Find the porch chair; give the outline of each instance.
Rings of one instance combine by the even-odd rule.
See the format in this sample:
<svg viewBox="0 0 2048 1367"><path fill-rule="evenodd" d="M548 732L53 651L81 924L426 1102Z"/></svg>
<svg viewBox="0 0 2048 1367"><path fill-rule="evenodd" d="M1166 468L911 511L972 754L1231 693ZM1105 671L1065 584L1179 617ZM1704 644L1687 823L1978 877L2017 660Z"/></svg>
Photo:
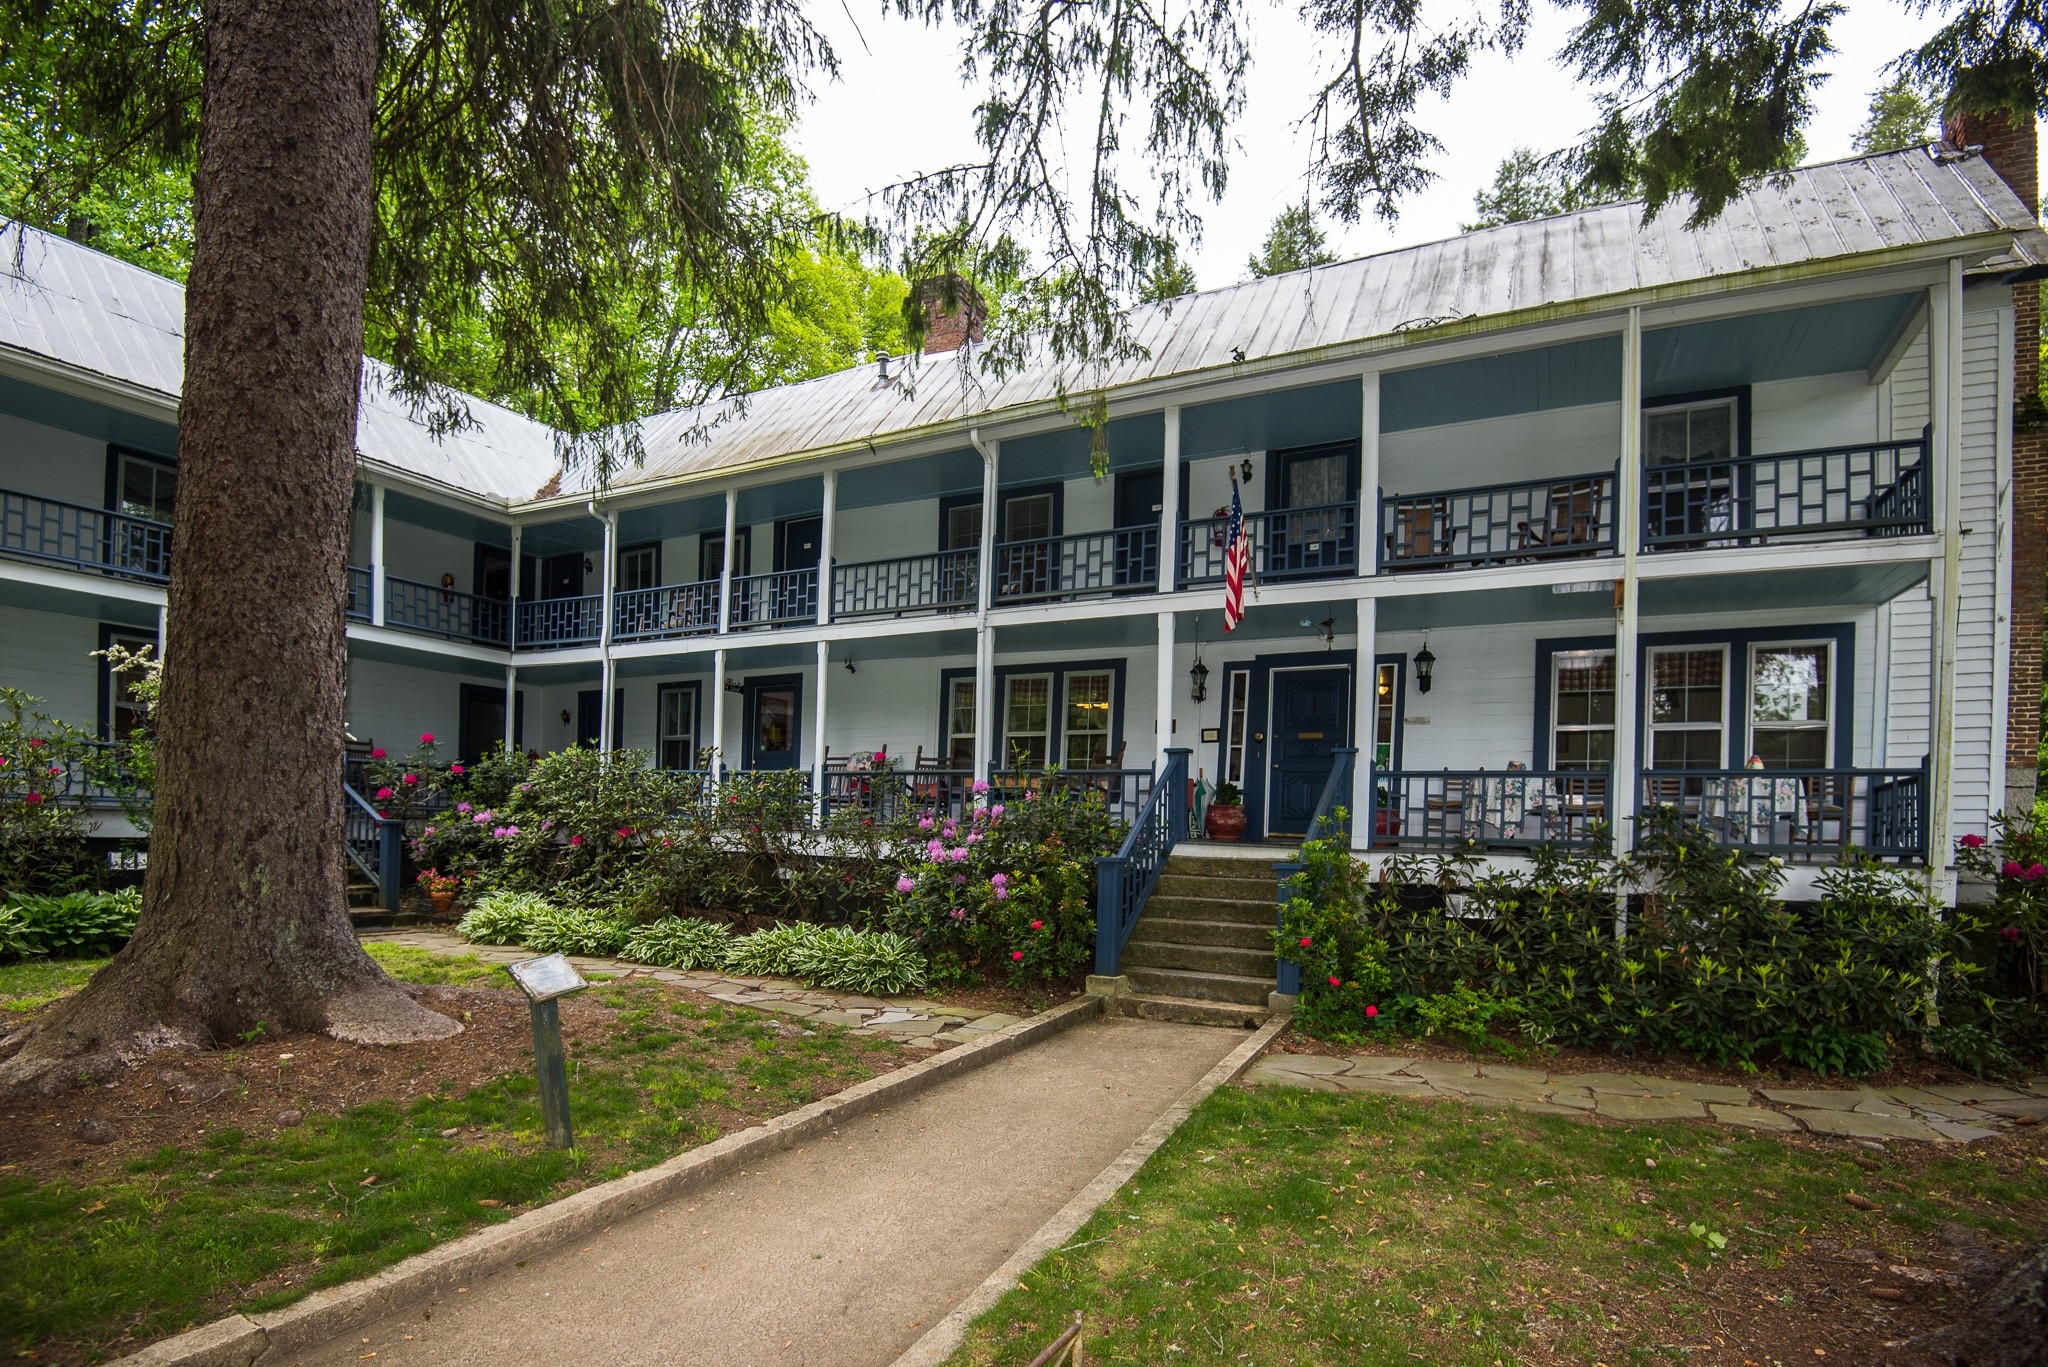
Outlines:
<svg viewBox="0 0 2048 1367"><path fill-rule="evenodd" d="M1522 550L1592 545L1599 537L1598 482L1593 480L1577 480L1550 485L1547 512L1545 518L1517 523Z"/></svg>
<svg viewBox="0 0 2048 1367"><path fill-rule="evenodd" d="M1441 499L1402 504L1396 507L1394 530L1384 536L1386 559L1390 561L1437 559L1449 556L1452 551L1452 530L1448 523L1448 511Z"/></svg>
<svg viewBox="0 0 2048 1367"><path fill-rule="evenodd" d="M1424 802L1424 838L1461 836L1464 831L1467 792L1465 779L1446 777L1442 782L1441 791L1427 791Z"/></svg>
<svg viewBox="0 0 2048 1367"><path fill-rule="evenodd" d="M1562 777L1557 780L1558 802L1564 833L1568 836L1582 835L1587 828L1596 823L1604 822L1607 802L1607 778L1601 775L1589 775L1585 777Z"/></svg>
<svg viewBox="0 0 2048 1367"><path fill-rule="evenodd" d="M1800 780L1803 811L1794 814L1792 834L1794 843L1816 848L1826 847L1838 850L1848 845L1849 823L1847 819L1848 795L1840 785L1843 780L1831 775L1813 775Z"/></svg>

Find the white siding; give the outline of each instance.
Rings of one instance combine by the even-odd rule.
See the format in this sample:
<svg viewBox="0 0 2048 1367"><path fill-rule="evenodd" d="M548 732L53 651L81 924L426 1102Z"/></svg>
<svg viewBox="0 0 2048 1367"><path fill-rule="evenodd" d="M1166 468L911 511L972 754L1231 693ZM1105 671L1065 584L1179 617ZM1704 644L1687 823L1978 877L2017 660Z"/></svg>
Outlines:
<svg viewBox="0 0 2048 1367"><path fill-rule="evenodd" d="M394 519L387 516L385 527L386 572L390 575L437 586L443 574L453 574L456 591L470 592L474 590L475 543L468 539ZM367 556L367 532L364 543Z"/></svg>
<svg viewBox="0 0 2048 1367"><path fill-rule="evenodd" d="M109 445L104 441L0 413L0 488L97 508L105 505Z"/></svg>
<svg viewBox="0 0 2048 1367"><path fill-rule="evenodd" d="M1878 440L1882 390L1869 384L1863 371L1755 384L1751 390L1751 451L1764 454L1853 444Z"/></svg>
<svg viewBox="0 0 2048 1367"><path fill-rule="evenodd" d="M460 686L463 682L482 683L487 682L438 671L361 658L351 658L348 667L348 685L345 716L348 733L358 741L380 745L396 755L412 748L423 731L435 734L442 755L453 755L459 742Z"/></svg>
<svg viewBox="0 0 2048 1367"><path fill-rule="evenodd" d="M40 700L35 707L58 719L91 730L97 730L100 663L91 653L99 648L99 623L89 618L50 614L0 604L0 686L18 689Z"/></svg>
<svg viewBox="0 0 2048 1367"><path fill-rule="evenodd" d="M1390 496L1569 475L1587 475L1611 471L1619 455L1620 404L1602 403L1389 433L1382 435L1380 485Z"/></svg>
<svg viewBox="0 0 2048 1367"><path fill-rule="evenodd" d="M1998 356L2000 334L2012 325L2009 306L1967 311L1964 321L1961 432L1961 467L1956 480L1959 523L1966 531L1961 547L1960 588L1955 684L1953 814L1956 831L1984 831L1993 810L2004 803L2003 756L1993 756L1994 670L2004 667L1995 652L1997 485ZM2009 302L2009 293L1998 290L1990 299ZM1971 296L1972 305L1986 296Z"/></svg>
<svg viewBox="0 0 2048 1367"><path fill-rule="evenodd" d="M1915 765L1928 751L1931 708L1931 607L1926 585L1914 588L1892 603L1890 653L1891 660L1885 762L1894 765ZM1928 383L1928 335L1924 324L1887 381L1888 406L1882 413L1888 423L1890 440L1909 439L1922 433L1929 420Z"/></svg>

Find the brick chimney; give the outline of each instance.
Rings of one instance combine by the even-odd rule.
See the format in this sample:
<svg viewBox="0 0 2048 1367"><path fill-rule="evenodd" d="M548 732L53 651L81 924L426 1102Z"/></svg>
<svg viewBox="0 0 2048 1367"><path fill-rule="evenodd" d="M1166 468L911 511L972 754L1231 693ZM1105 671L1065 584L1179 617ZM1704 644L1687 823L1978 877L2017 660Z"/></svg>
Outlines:
<svg viewBox="0 0 2048 1367"><path fill-rule="evenodd" d="M969 342L983 341L987 309L986 303L972 282L956 273L919 280L913 287L913 294L923 317L923 354L931 355L955 352Z"/></svg>
<svg viewBox="0 0 2048 1367"><path fill-rule="evenodd" d="M2013 390L2016 401L2013 428L2011 638L2004 810L2017 815L2031 810L2035 796L2041 724L2044 633L2044 528L2048 528L2048 410L2044 410L2040 388L2041 284L2030 280L2012 287L2015 327ZM1981 147L1983 157L2031 211L2040 213L2038 126L2031 112L2017 119L2005 113L1950 112L1944 119L1944 137L1959 147Z"/></svg>

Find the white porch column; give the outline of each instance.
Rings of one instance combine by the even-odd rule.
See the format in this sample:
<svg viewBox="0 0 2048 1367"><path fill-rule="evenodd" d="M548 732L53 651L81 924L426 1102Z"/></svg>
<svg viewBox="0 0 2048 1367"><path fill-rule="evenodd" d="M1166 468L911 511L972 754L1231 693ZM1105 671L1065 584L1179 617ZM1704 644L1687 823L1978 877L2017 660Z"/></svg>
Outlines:
<svg viewBox="0 0 2048 1367"><path fill-rule="evenodd" d="M725 492L725 509L723 551L719 577L719 601L718 620L720 633L729 632L731 623L731 587L737 524L737 489L729 487Z"/></svg>
<svg viewBox="0 0 2048 1367"><path fill-rule="evenodd" d="M812 775L814 800L821 819L826 811L825 764L827 737L827 710L830 656L830 643L821 639L815 646L816 673L811 771Z"/></svg>
<svg viewBox="0 0 2048 1367"><path fill-rule="evenodd" d="M1349 806L1351 813L1351 843L1354 850L1366 849L1372 829L1371 805L1375 794L1373 765L1376 749L1377 699L1376 633L1377 599L1363 597L1357 601L1357 663L1354 682L1355 689L1353 743L1357 749Z"/></svg>
<svg viewBox="0 0 2048 1367"><path fill-rule="evenodd" d="M1357 574L1368 577L1376 572L1380 539L1379 519L1381 378L1379 371L1367 371L1361 377ZM1361 754L1370 755L1370 745L1360 745ZM1357 815L1363 808L1355 808L1354 825L1361 819Z"/></svg>
<svg viewBox="0 0 2048 1367"><path fill-rule="evenodd" d="M1641 700L1637 663L1640 628L1640 597L1636 571L1642 531L1640 442L1642 397L1640 309L1631 307L1623 333L1619 473L1615 496L1615 513L1622 565L1614 596L1615 635L1615 753L1606 808L1618 852L1633 845L1639 785L1638 743ZM1616 930L1626 933L1626 893L1621 894Z"/></svg>
<svg viewBox="0 0 2048 1367"><path fill-rule="evenodd" d="M1172 593L1177 585L1178 550L1178 530L1180 519L1181 420L1179 406L1168 406L1164 412L1164 435L1162 469L1162 493L1159 538L1158 593Z"/></svg>
<svg viewBox="0 0 2048 1367"><path fill-rule="evenodd" d="M617 560L617 512L609 511L604 514L603 561L600 579L601 725L599 752L608 756L613 749L616 704L615 699L615 666L611 653L611 619Z"/></svg>
<svg viewBox="0 0 2048 1367"><path fill-rule="evenodd" d="M1164 763L1165 750L1175 744L1173 728L1174 700L1179 679L1175 663L1175 614L1169 610L1157 614L1158 641L1157 646L1158 675L1156 683L1155 724L1156 740L1153 771L1159 772Z"/></svg>
<svg viewBox="0 0 2048 1367"><path fill-rule="evenodd" d="M829 469L823 473L823 494L817 578L817 621L821 626L831 621L832 602L833 554L837 498L837 470Z"/></svg>
<svg viewBox="0 0 2048 1367"><path fill-rule="evenodd" d="M515 523L511 529L510 560L507 611L508 616L507 631L508 648L516 648L521 591L522 527ZM477 584L476 588L480 591L483 585Z"/></svg>
<svg viewBox="0 0 2048 1367"><path fill-rule="evenodd" d="M998 702L994 696L993 665L993 628L983 621L976 634L975 685L975 735L974 766L976 777L986 777L991 773L995 740L994 719Z"/></svg>
<svg viewBox="0 0 2048 1367"><path fill-rule="evenodd" d="M1003 760L994 754L996 732L994 719L998 702L994 695L993 660L993 628L987 619L993 603L995 571L994 541L998 512L1000 441L982 441L977 430L971 430L969 437L984 461L980 537L978 555L975 685L975 776L987 779Z"/></svg>
<svg viewBox="0 0 2048 1367"><path fill-rule="evenodd" d="M1961 261L1950 260L1947 280L1930 288L1929 378L1932 524L1940 534L1940 556L1929 563L1932 657L1936 671L1931 700L1927 840L1931 888L1938 906L1953 902L1956 890L1952 856L1956 678L1961 540L1959 501L1951 493L1960 464L1963 310Z"/></svg>
<svg viewBox="0 0 2048 1367"><path fill-rule="evenodd" d="M994 543L998 514L998 469L1000 454L1000 442L981 442L976 433L972 438L983 458L984 466L981 530L979 546L979 565L977 611L984 620L993 603L994 565Z"/></svg>
<svg viewBox="0 0 2048 1367"><path fill-rule="evenodd" d="M518 714L518 701L516 675L516 667L508 662L505 671L505 715L503 735L503 744L506 751L511 752L517 744L516 726Z"/></svg>
<svg viewBox="0 0 2048 1367"><path fill-rule="evenodd" d="M383 486L374 483L370 486L371 494L370 550L372 577L371 621L380 628L386 624L385 492Z"/></svg>
<svg viewBox="0 0 2048 1367"><path fill-rule="evenodd" d="M725 684L727 665L727 651L722 647L713 652L712 707L711 736L709 747L711 754L709 767L715 775L723 766L726 728L726 695Z"/></svg>

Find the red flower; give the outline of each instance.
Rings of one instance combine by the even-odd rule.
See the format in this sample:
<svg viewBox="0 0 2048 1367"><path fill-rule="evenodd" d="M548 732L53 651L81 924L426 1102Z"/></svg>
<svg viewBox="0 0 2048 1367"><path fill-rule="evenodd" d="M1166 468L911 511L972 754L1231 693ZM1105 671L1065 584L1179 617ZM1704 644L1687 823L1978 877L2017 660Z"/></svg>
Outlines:
<svg viewBox="0 0 2048 1367"><path fill-rule="evenodd" d="M451 764L449 771L451 776L458 777L463 776L466 772L465 766L459 763Z"/></svg>
<svg viewBox="0 0 2048 1367"><path fill-rule="evenodd" d="M1328 980L1328 985L1333 988L1340 987L1341 983L1340 978L1335 975L1331 975Z"/></svg>
<svg viewBox="0 0 2048 1367"><path fill-rule="evenodd" d="M1364 1010L1364 1013L1369 1019L1378 1017L1378 1009L1376 1005L1367 1005Z"/></svg>
<svg viewBox="0 0 2048 1367"><path fill-rule="evenodd" d="M420 737L420 744L423 746L431 746L435 744L435 738L431 732L424 732Z"/></svg>
<svg viewBox="0 0 2048 1367"><path fill-rule="evenodd" d="M2017 925L2004 927L2000 932L2001 938L2009 943L2017 943L2021 937L2021 933Z"/></svg>
<svg viewBox="0 0 2048 1367"><path fill-rule="evenodd" d="M570 836L568 843L573 847L580 846L583 842L583 838L580 834Z"/></svg>
<svg viewBox="0 0 2048 1367"><path fill-rule="evenodd" d="M402 781L405 786L417 786L419 780L416 774L407 773L403 777Z"/></svg>
<svg viewBox="0 0 2048 1367"><path fill-rule="evenodd" d="M24 801L29 805L41 805L45 800L44 795L39 792L32 791L26 794Z"/></svg>
<svg viewBox="0 0 2048 1367"><path fill-rule="evenodd" d="M2017 878L2024 877L2025 870L2015 861L2007 861L2001 868L2002 876Z"/></svg>
<svg viewBox="0 0 2048 1367"><path fill-rule="evenodd" d="M27 742L28 747L32 749L37 749L42 748L46 745L46 741L42 738L38 737L31 737Z"/></svg>
<svg viewBox="0 0 2048 1367"><path fill-rule="evenodd" d="M1022 961L1025 956L1023 951L1013 951L1012 956L1013 961Z"/></svg>
<svg viewBox="0 0 2048 1367"><path fill-rule="evenodd" d="M1986 844L1985 837L1971 833L1961 837L1958 841L1960 847L1973 850L1982 848Z"/></svg>
<svg viewBox="0 0 2048 1367"><path fill-rule="evenodd" d="M60 776L63 772L62 767L57 765L48 766L47 773L50 776Z"/></svg>
<svg viewBox="0 0 2048 1367"><path fill-rule="evenodd" d="M393 789L388 786L383 786L378 789L375 794L376 799L380 801L387 801L395 796Z"/></svg>
<svg viewBox="0 0 2048 1367"><path fill-rule="evenodd" d="M1303 936L1300 940L1300 947L1310 947L1311 943L1311 937L1307 936Z"/></svg>
<svg viewBox="0 0 2048 1367"><path fill-rule="evenodd" d="M1043 922L1040 920L1035 920L1030 923L1030 928L1034 931L1038 931L1043 929Z"/></svg>
<svg viewBox="0 0 2048 1367"><path fill-rule="evenodd" d="M2038 862L2028 866L2024 876L2029 881L2037 881L2048 874L2048 868Z"/></svg>
<svg viewBox="0 0 2048 1367"><path fill-rule="evenodd" d="M626 839L630 837L632 833L629 827L622 827L617 829L615 834L618 839Z"/></svg>

